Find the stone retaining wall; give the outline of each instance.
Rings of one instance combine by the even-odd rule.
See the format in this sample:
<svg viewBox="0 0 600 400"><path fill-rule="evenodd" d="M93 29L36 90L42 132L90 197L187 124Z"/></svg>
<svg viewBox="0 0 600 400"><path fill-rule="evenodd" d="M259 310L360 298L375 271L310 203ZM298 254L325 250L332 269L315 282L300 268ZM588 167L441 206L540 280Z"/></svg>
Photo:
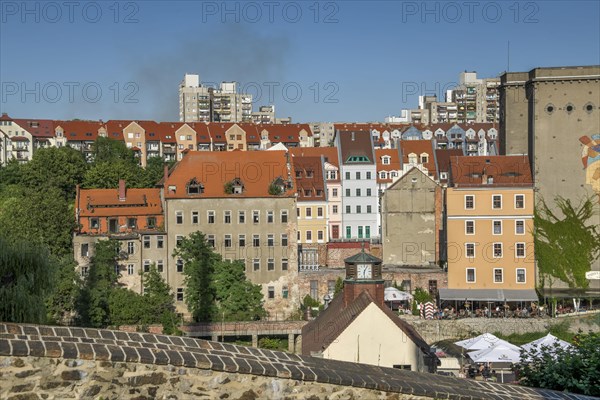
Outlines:
<svg viewBox="0 0 600 400"><path fill-rule="evenodd" d="M96 399L190 399L194 398L250 400L257 399L424 399L512 399L516 400L551 399L585 399L589 397L570 395L558 392L434 375L362 364L343 362L183 337L91 329L8 324L0 323L0 398L14 400L59 399L71 398Z"/></svg>

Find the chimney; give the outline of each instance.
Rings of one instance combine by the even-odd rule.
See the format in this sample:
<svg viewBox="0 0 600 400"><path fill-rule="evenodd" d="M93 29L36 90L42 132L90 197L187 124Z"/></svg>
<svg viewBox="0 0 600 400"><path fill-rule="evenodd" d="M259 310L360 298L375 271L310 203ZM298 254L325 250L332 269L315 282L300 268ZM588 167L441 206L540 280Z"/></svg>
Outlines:
<svg viewBox="0 0 600 400"><path fill-rule="evenodd" d="M169 176L169 168L168 164L164 164L164 172L163 174L164 178L164 182L165 184L167 179Z"/></svg>
<svg viewBox="0 0 600 400"><path fill-rule="evenodd" d="M351 140L354 141L355 141L355 133L356 132L352 131L351 136Z"/></svg>
<svg viewBox="0 0 600 400"><path fill-rule="evenodd" d="M126 184L125 180L121 179L119 181L119 186L118 191L119 201L125 201L126 199Z"/></svg>

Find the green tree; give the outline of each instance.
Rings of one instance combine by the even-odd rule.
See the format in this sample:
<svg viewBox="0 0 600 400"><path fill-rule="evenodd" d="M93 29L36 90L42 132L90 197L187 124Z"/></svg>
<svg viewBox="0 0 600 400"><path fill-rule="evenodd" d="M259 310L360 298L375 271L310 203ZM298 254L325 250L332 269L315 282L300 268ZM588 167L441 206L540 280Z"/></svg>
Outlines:
<svg viewBox="0 0 600 400"><path fill-rule="evenodd" d="M44 191L46 187L51 187L59 189L66 200L74 200L76 185L81 183L87 168L87 164L82 153L69 147L50 147L40 149L35 152L32 160L23 166L21 179L24 186L40 191Z"/></svg>
<svg viewBox="0 0 600 400"><path fill-rule="evenodd" d="M573 348L564 349L559 346L543 347L539 350L521 351L522 361L514 367L521 385L563 391L593 396L600 396L600 333L591 333L585 334L581 333L575 337Z"/></svg>
<svg viewBox="0 0 600 400"><path fill-rule="evenodd" d="M4 166L0 166L0 191L3 187L11 185L20 184L22 180L22 172L24 165L15 159L10 159Z"/></svg>
<svg viewBox="0 0 600 400"><path fill-rule="evenodd" d="M181 243L175 249L173 256L181 258L184 263L185 287L185 301L192 316L194 321L199 322L207 322L212 321L215 316L217 311L215 302L216 298L216 289L213 283L216 263L221 261L221 257L212 251L205 239L205 235L198 231L191 234L187 237L182 239Z"/></svg>
<svg viewBox="0 0 600 400"><path fill-rule="evenodd" d="M0 195L0 232L8 241L27 241L47 247L52 254L60 257L72 253L72 233L75 226L75 220L74 213L68 202L64 198L60 189L48 186L41 190L37 188L26 188L15 185L4 188Z"/></svg>
<svg viewBox="0 0 600 400"><path fill-rule="evenodd" d="M135 325L143 324L148 313L154 313L144 301L143 296L129 289L121 287L112 287L108 292L107 302L108 308L108 315L106 319L106 326Z"/></svg>
<svg viewBox="0 0 600 400"><path fill-rule="evenodd" d="M260 285L254 284L247 280L244 269L244 265L238 261L233 262L223 261L219 261L215 264L214 283L216 292L217 310L219 316L226 321L236 321L257 320L267 315L263 307L263 298Z"/></svg>
<svg viewBox="0 0 600 400"><path fill-rule="evenodd" d="M149 324L160 323L163 327L163 332L167 334L173 334L177 332L180 319L176 314L173 295L169 286L162 277L153 263L148 272L142 273L142 280L144 288L143 301L149 311L144 314L146 318L142 323Z"/></svg>
<svg viewBox="0 0 600 400"><path fill-rule="evenodd" d="M171 168L175 162L173 161L166 162L160 157L151 157L147 159L146 168L145 166L144 175L142 185L144 187L154 187L164 176L164 167L165 165Z"/></svg>
<svg viewBox="0 0 600 400"><path fill-rule="evenodd" d="M131 164L138 165L133 151L126 146L125 142L104 137L98 137L92 146L92 155L94 164L111 163L118 161L122 161Z"/></svg>
<svg viewBox="0 0 600 400"><path fill-rule="evenodd" d="M108 162L96 163L87 170L83 182L83 187L88 188L117 188L120 179L125 180L129 188L138 188L144 186L144 170L136 164L121 160L117 160L112 162Z"/></svg>
<svg viewBox="0 0 600 400"><path fill-rule="evenodd" d="M116 271L117 259L120 248L119 242L112 239L97 242L95 248L95 255L92 257L87 277L78 302L78 311L81 324L98 328L105 327L111 324L110 311L110 299L111 293L117 286L118 275Z"/></svg>
<svg viewBox="0 0 600 400"><path fill-rule="evenodd" d="M54 324L69 324L74 316L76 311L76 303L82 285L82 281L77 273L76 267L77 265L72 256L70 255L59 258L53 257L51 261L55 266L56 276L55 282L46 300L46 304L48 317L48 321Z"/></svg>
<svg viewBox="0 0 600 400"><path fill-rule="evenodd" d="M344 283L343 279L340 277L338 277L335 284L334 294L334 298L335 297L343 291Z"/></svg>
<svg viewBox="0 0 600 400"><path fill-rule="evenodd" d="M555 212L542 200L534 212L534 232L535 250L539 268L542 288L548 283L551 288L554 279L558 279L568 284L572 288L587 288L589 283L584 274L591 269L592 264L600 254L600 230L598 226L598 212L595 205L590 198L584 200L575 208L569 200L558 196L555 200L556 210L561 212L562 216Z"/></svg>
<svg viewBox="0 0 600 400"><path fill-rule="evenodd" d="M24 242L11 243L0 236L0 321L26 323L44 323L46 319L46 309L44 299L53 284L53 272L52 267L48 261L48 253L44 248Z"/></svg>

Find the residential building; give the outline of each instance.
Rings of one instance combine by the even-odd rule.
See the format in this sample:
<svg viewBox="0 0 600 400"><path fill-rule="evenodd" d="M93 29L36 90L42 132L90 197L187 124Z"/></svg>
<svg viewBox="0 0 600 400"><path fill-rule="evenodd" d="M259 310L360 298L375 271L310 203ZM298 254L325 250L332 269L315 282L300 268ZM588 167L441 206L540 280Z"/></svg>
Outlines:
<svg viewBox="0 0 600 400"><path fill-rule="evenodd" d="M253 123L258 124L271 124L275 123L275 105L269 105L267 106L260 106L258 111L252 112L251 117Z"/></svg>
<svg viewBox="0 0 600 400"><path fill-rule="evenodd" d="M456 104L457 110L457 122L469 123L474 122L487 122L491 123L499 121L499 96L498 89L500 85L500 78L477 78L477 73L464 71L459 76L459 83L458 87L450 91L450 101Z"/></svg>
<svg viewBox="0 0 600 400"><path fill-rule="evenodd" d="M363 131L337 131L336 136L336 142L342 182L342 234L344 239L362 240L367 239L378 239L380 235L377 222L379 202L376 177L377 171L372 135L368 129Z"/></svg>
<svg viewBox="0 0 600 400"><path fill-rule="evenodd" d="M431 352L430 347L411 325L401 319L384 304L384 283L381 260L367 253L363 252L345 259L345 276L343 292L335 297L317 317L302 328L302 355L329 359L423 372L436 372L437 357Z"/></svg>
<svg viewBox="0 0 600 400"><path fill-rule="evenodd" d="M290 312L299 302L293 288L293 282L298 272L296 239L297 235L296 192L293 167L286 152L281 151L221 152L200 152L190 151L173 168L161 183L164 202L167 237L167 269L171 272L167 282L179 296L176 305L181 312L185 312L183 262L173 255L179 240L196 231L202 232L210 245L226 260L241 260L245 265L247 278L262 286L266 310L273 312Z"/></svg>
<svg viewBox="0 0 600 400"><path fill-rule="evenodd" d="M64 138L69 146L82 152L88 161L93 161L93 145L98 137L109 137L105 124L100 121L84 121L74 120L72 121L55 121L55 134L57 138ZM122 140L122 135L118 137Z"/></svg>
<svg viewBox="0 0 600 400"><path fill-rule="evenodd" d="M164 279L168 278L169 272L166 268L166 235L164 231L164 221L159 189L127 189L125 181L121 180L117 189L77 189L75 205L77 228L73 238L74 256L80 273L83 277L89 272L90 262L95 252L95 246L100 240L114 239L119 241L121 250L118 260L119 281L131 290L141 293L143 285L140 273L148 271L151 264L155 264Z"/></svg>
<svg viewBox="0 0 600 400"><path fill-rule="evenodd" d="M2 165L6 164L9 160L14 159L21 163L24 163L32 159L33 153L33 136L5 113L4 112L0 118L0 161Z"/></svg>
<svg viewBox="0 0 600 400"><path fill-rule="evenodd" d="M202 85L198 74L185 74L183 79L179 86L179 100L180 122L248 122L252 121L252 95L238 93L236 82L222 82L218 89L211 87Z"/></svg>
<svg viewBox="0 0 600 400"><path fill-rule="evenodd" d="M500 141L502 154L528 154L530 160L536 186L536 201L544 199L550 206L556 196L560 196L577 204L583 197L600 195L600 165L596 147L600 137L600 65L592 66L554 67L535 68L528 72L509 72L502 75L501 80L500 95L502 112L501 119Z"/></svg>
<svg viewBox="0 0 600 400"><path fill-rule="evenodd" d="M535 260L533 241L533 221L534 199L533 182L527 156L495 156L485 157L464 156L451 158L450 186L446 189L446 209L448 273L448 291L440 292L440 297L447 300L512 301L537 301L537 295L534 289L536 281Z"/></svg>
<svg viewBox="0 0 600 400"><path fill-rule="evenodd" d="M310 156L292 153L292 162L295 175L297 194L297 219L298 223L297 238L299 249L298 265L300 272L308 270L315 270L326 263L326 244L328 240L328 223L327 190L324 171L324 156Z"/></svg>
<svg viewBox="0 0 600 400"><path fill-rule="evenodd" d="M381 211L382 227L383 263L387 265L398 265L429 266L437 264L439 257L440 238L442 238L442 191L440 186L424 171L415 165L387 188L382 196L382 207Z"/></svg>
<svg viewBox="0 0 600 400"><path fill-rule="evenodd" d="M435 163L435 168L437 172L438 181L443 187L447 186L450 173L450 161L451 157L464 156L462 149L434 149Z"/></svg>

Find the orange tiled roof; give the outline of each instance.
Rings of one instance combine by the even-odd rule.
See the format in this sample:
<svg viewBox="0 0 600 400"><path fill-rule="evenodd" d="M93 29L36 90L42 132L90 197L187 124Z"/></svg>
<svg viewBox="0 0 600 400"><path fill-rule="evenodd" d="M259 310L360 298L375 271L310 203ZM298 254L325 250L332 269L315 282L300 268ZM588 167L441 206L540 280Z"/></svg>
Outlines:
<svg viewBox="0 0 600 400"><path fill-rule="evenodd" d="M55 136L55 121L51 120L41 120L37 119L33 120L25 119L13 119L12 121L19 125L22 128L28 131L33 137L40 138L49 138Z"/></svg>
<svg viewBox="0 0 600 400"><path fill-rule="evenodd" d="M298 201L323 201L326 199L325 190L325 180L321 156L296 156L292 158L295 174L295 179L298 195ZM309 196L306 195L306 191L309 191ZM309 177L309 173L313 173L311 177Z"/></svg>
<svg viewBox="0 0 600 400"><path fill-rule="evenodd" d="M297 148L291 148L289 150L293 157L297 157L310 156L310 157L323 155L325 157L325 161L339 168L338 153L336 147L299 147Z"/></svg>
<svg viewBox="0 0 600 400"><path fill-rule="evenodd" d="M450 181L453 186L458 187L471 187L476 186L485 187L490 186L494 187L513 186L532 186L533 183L528 156L458 156L450 158ZM489 177L493 180L488 181Z"/></svg>
<svg viewBox="0 0 600 400"><path fill-rule="evenodd" d="M185 157L174 166L165 182L161 182L164 186L164 198L209 198L238 197L282 197L270 195L268 191L270 184L279 177L286 181L289 179L294 182L293 166L290 166L290 175L288 175L287 155L285 151L218 152L190 151ZM240 178L244 186L243 194L225 194L224 189L224 184L236 178ZM203 194L187 195L187 186L193 179L204 187ZM290 197L295 195L295 188L288 188L282 196Z"/></svg>
<svg viewBox="0 0 600 400"><path fill-rule="evenodd" d="M382 179L379 174L381 171L385 171L389 172L394 171L400 171L401 167L398 149L375 149L375 153L377 173L377 182L380 183L392 182L394 180L391 178ZM382 158L389 155L390 159L390 164L383 164Z"/></svg>
<svg viewBox="0 0 600 400"><path fill-rule="evenodd" d="M65 138L69 141L95 141L98 137L99 129L105 126L101 121L55 121L55 126L63 129Z"/></svg>
<svg viewBox="0 0 600 400"><path fill-rule="evenodd" d="M148 215L158 215L162 214L162 207L160 197L160 189L126 189L126 196L125 201L119 201L118 189L83 189L79 191L78 205L81 217L100 217L123 216Z"/></svg>
<svg viewBox="0 0 600 400"><path fill-rule="evenodd" d="M412 153L416 154L419 159L420 164L420 155L425 152L428 156L428 162L423 164L427 169L429 173L433 175L434 179L437 175L434 156L433 142L430 140L408 140L400 142L400 146L402 154L402 163L405 164L409 163L409 154Z"/></svg>

